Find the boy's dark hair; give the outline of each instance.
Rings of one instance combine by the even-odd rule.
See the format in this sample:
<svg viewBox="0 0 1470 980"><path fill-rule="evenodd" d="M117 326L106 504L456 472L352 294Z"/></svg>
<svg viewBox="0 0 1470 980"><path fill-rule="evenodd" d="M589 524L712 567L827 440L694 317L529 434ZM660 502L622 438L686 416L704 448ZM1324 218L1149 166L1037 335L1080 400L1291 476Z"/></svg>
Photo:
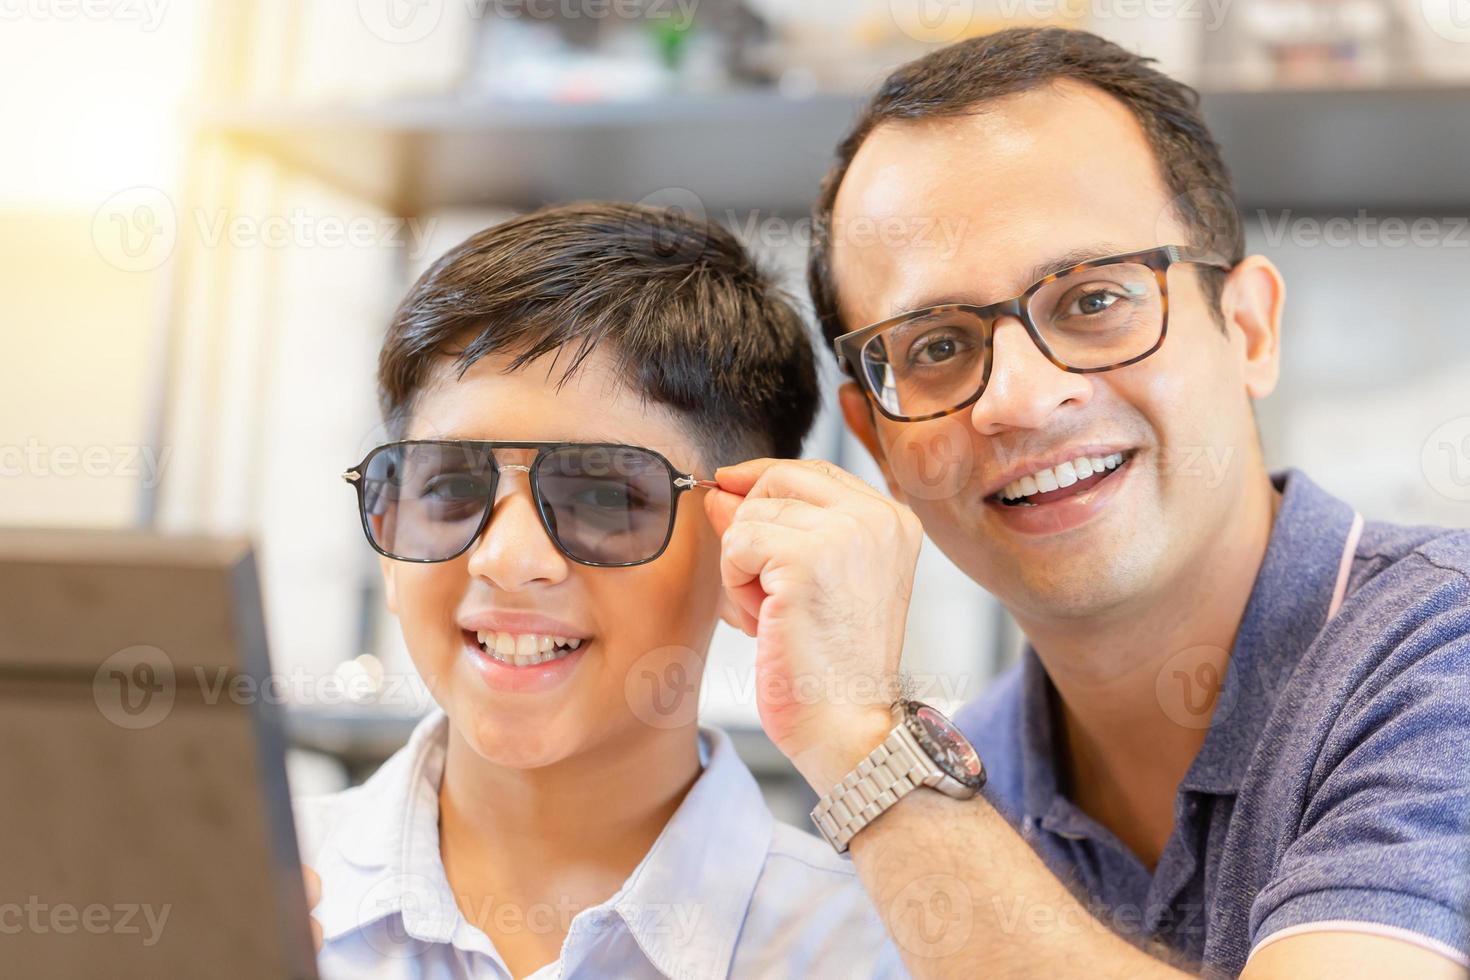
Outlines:
<svg viewBox="0 0 1470 980"><path fill-rule="evenodd" d="M567 349L568 359L557 383L563 384L598 346L615 355L618 375L645 399L669 408L687 422L689 433L711 467L763 455L796 457L817 411L819 395L811 339L801 316L727 229L668 210L622 203L578 203L541 209L478 232L442 256L418 279L396 310L380 355L378 376L381 410L391 433L399 438L437 358L453 354L459 376L483 355L514 355L507 368L515 371L539 356Z"/></svg>
<svg viewBox="0 0 1470 980"><path fill-rule="evenodd" d="M840 185L862 144L878 126L891 121L959 117L988 101L1067 78L1091 85L1122 101L1139 121L1152 148L1177 213L1193 234L1192 245L1213 247L1233 264L1244 255L1244 238L1231 181L1218 149L1199 113L1196 91L1148 66L1155 60L1138 56L1091 33L1060 28L1013 28L951 44L897 68L881 85L837 150L837 162L825 178L814 211L814 240L808 263L808 283L821 331L829 341L849 330L842 325L831 265L831 217ZM1224 272L1201 268L1207 298L1217 311Z"/></svg>

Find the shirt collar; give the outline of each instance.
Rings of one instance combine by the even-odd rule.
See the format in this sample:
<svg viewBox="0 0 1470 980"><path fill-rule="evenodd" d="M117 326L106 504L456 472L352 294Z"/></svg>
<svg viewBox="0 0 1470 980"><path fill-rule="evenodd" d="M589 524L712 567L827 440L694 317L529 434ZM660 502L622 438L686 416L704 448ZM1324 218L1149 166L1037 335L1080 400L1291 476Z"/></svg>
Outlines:
<svg viewBox="0 0 1470 980"><path fill-rule="evenodd" d="M1206 739L1179 788L1224 795L1238 791L1251 756L1281 688L1300 657L1325 624L1345 541L1354 518L1353 508L1327 493L1300 471L1290 467L1272 476L1272 484L1283 493L1264 557L1237 632L1225 678ZM1049 678L1029 642L1022 653L1021 708L1022 799L1027 817L1060 832L1078 832L1091 823L1062 797L1057 788L1055 742L1056 725Z"/></svg>
<svg viewBox="0 0 1470 980"><path fill-rule="evenodd" d="M1273 483L1283 494L1266 552L1236 634L1223 687L1217 699L1207 736L1180 788L1214 794L1237 793L1257 743L1279 695L1301 657L1325 626L1344 548L1356 514L1351 506L1327 493L1299 470L1289 469L1273 477Z"/></svg>
<svg viewBox="0 0 1470 980"><path fill-rule="evenodd" d="M672 978L726 977L749 905L772 841L774 820L752 775L739 758L728 736L716 729L701 729L701 753L707 764L661 833L619 891L606 902L575 917L604 922L603 910L615 912L652 966ZM396 912L402 917L403 932L416 939L494 954L486 936L461 917L440 859L438 835L438 791L443 771L449 720L437 708L417 725L407 744L360 787L316 869L323 879L323 900L315 912L327 943Z"/></svg>

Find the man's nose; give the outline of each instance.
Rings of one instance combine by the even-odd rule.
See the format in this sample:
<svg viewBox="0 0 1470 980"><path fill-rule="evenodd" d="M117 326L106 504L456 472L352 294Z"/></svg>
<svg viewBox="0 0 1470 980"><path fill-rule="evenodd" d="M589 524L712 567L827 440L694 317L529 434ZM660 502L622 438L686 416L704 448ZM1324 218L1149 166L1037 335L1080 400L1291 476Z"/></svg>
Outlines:
<svg viewBox="0 0 1470 980"><path fill-rule="evenodd" d="M1007 430L1043 428L1057 408L1070 403L1080 407L1091 397L1092 385L1086 376L1061 369L1046 357L1016 317L1002 317L993 328L993 355L990 374L985 390L970 412L971 424L981 435L993 435Z"/></svg>

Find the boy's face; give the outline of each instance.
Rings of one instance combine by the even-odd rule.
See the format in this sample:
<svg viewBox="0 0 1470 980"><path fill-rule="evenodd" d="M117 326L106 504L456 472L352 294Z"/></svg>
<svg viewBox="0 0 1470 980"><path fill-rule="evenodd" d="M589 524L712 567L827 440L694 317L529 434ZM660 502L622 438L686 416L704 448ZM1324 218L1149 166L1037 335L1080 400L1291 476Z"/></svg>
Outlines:
<svg viewBox="0 0 1470 980"><path fill-rule="evenodd" d="M530 768L548 765L632 734L650 734L648 706L631 703L646 687L630 674L662 677L671 662L701 664L720 609L719 543L696 496L683 493L667 550L649 564L620 568L589 567L569 560L554 546L540 520L525 471L505 470L501 475L489 524L465 553L449 561L426 565L381 559L388 606L397 614L410 656L461 737L484 759L509 767ZM611 358L595 350L560 389L561 366L549 356L506 374L507 357L484 357L457 379L446 357L419 396L405 438L623 443L657 450L683 473L708 474L692 442L671 414L615 382ZM489 620L505 622L515 634L545 634L584 638L575 653L543 664L518 668L488 657L465 626ZM500 464L531 464L535 450L496 450ZM698 693L684 686L682 697Z"/></svg>

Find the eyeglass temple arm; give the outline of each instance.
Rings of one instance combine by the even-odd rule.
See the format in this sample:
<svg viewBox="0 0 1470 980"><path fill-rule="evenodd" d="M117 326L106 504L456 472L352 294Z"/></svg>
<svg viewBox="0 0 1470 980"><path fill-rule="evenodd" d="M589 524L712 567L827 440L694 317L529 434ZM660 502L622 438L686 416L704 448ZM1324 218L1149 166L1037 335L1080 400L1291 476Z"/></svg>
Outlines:
<svg viewBox="0 0 1470 980"><path fill-rule="evenodd" d="M1198 263L1228 270L1234 265L1226 258L1219 253L1211 250L1197 248L1190 246L1170 246L1171 257L1176 261L1182 261Z"/></svg>
<svg viewBox="0 0 1470 980"><path fill-rule="evenodd" d="M696 488L719 489L719 485L716 481L698 479L692 475L679 476L674 480L674 484L684 490L691 490Z"/></svg>

